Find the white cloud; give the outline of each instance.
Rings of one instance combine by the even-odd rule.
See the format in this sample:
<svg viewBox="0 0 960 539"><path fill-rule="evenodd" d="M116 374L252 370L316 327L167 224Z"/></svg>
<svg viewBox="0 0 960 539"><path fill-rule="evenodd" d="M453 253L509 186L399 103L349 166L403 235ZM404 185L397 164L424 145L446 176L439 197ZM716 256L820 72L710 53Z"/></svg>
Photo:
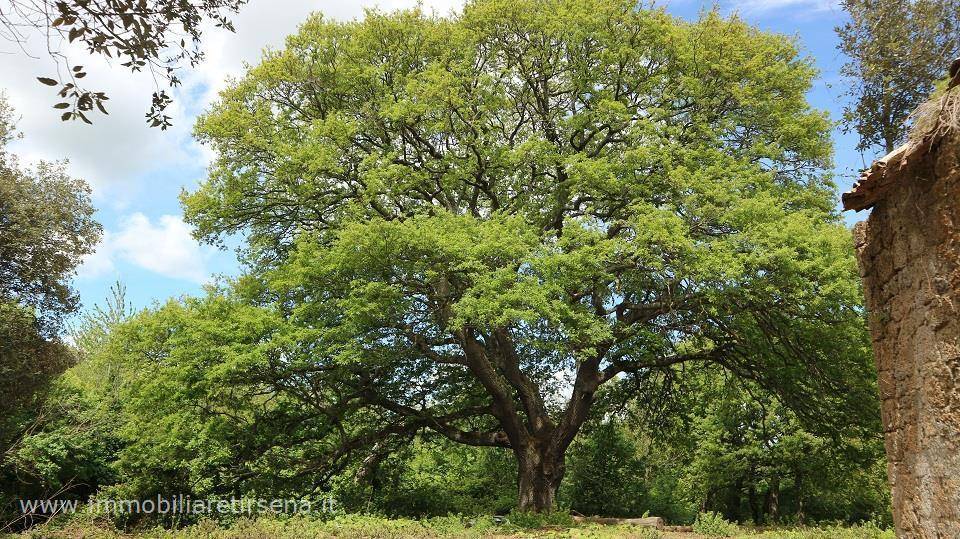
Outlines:
<svg viewBox="0 0 960 539"><path fill-rule="evenodd" d="M787 10L791 11L791 16L806 16L827 12L832 12L840 8L841 0L732 0L731 7L736 11L753 15L768 14Z"/></svg>
<svg viewBox="0 0 960 539"><path fill-rule="evenodd" d="M90 90L105 91L110 99L105 103L110 115L88 113L94 125L59 121L60 111L51 108L57 100L56 89L42 85L36 80L36 76L49 76L56 72L56 66L47 56L38 51L40 40L34 39L27 48L38 57L30 57L22 53L3 54L3 68L0 72L0 87L5 91L19 118L17 126L25 137L14 144L13 150L27 161L68 159L70 173L87 181L93 186L96 199L119 208L136 194L134 182L142 176L162 167L187 163L192 156L188 143L192 121L185 116L179 102L170 107L175 120L174 128L165 132L147 127L144 115L149 106L150 95L155 88L152 78L144 73L130 73L126 68L99 57L88 56L84 51L72 49L69 56L75 64L83 65ZM8 47L0 47L0 52L9 52Z"/></svg>
<svg viewBox="0 0 960 539"><path fill-rule="evenodd" d="M208 281L210 277L206 262L209 256L191 236L189 226L178 216L162 215L154 225L146 215L138 212L125 217L118 231L106 231L96 252L85 259L78 272L79 278L94 278L117 272L117 262L122 261L167 277L201 283Z"/></svg>
<svg viewBox="0 0 960 539"><path fill-rule="evenodd" d="M113 253L108 243L110 232L105 232L100 242L97 246L95 252L88 255L83 259L77 271L77 277L80 279L93 279L107 275L119 276L113 260Z"/></svg>
<svg viewBox="0 0 960 539"><path fill-rule="evenodd" d="M363 17L365 8L374 8L384 11L413 8L419 5L425 10L445 15L463 6L463 0L369 0L360 2L283 0L254 0L245 6L233 20L236 32L232 33L211 29L204 32L205 59L202 65L186 74L185 81L187 87L201 87L206 90L199 99L200 108L207 106L225 86L228 78L242 75L245 63L253 65L258 63L265 48L280 49L284 44L285 38L295 32L311 13L318 12L331 19L340 20L349 20Z"/></svg>
<svg viewBox="0 0 960 539"><path fill-rule="evenodd" d="M55 90L40 84L35 77L54 74L55 66L46 53L46 42L40 32L30 35L25 47L31 56L24 54L16 44L0 42L0 89L4 89L20 117L18 126L25 136L14 148L27 161L69 159L71 174L86 180L93 186L95 201L122 212L136 201L149 174L179 166L206 163L210 155L201 151L192 139L191 132L196 113L204 109L224 86L227 77L242 75L245 63L256 64L264 47L281 48L286 36L294 32L311 12L322 12L331 18L343 20L362 17L364 7L378 7L384 10L413 7L417 0L389 0L364 2L281 0L252 0L234 18L236 33L210 27L202 33L206 59L200 65L182 72L184 86L174 92L175 101L168 112L173 118L174 127L166 131L147 127L144 117L155 82L148 73L132 73L117 62L89 55L77 45L65 49L73 63L83 65L88 74L84 80L93 89L105 91L110 99L107 103L110 115L92 114L93 125L59 121L59 112L51 107L56 102ZM422 3L424 8L446 13L463 4L461 0L428 0Z"/></svg>
<svg viewBox="0 0 960 539"><path fill-rule="evenodd" d="M45 52L46 45L41 34L32 35L26 45L30 55L23 54L15 45L0 43L0 85L17 111L24 138L15 143L14 151L27 161L69 159L69 172L92 183L96 205L125 215L118 230L106 231L97 252L87 257L79 270L79 276L86 279L119 273L118 263L123 262L169 277L195 282L208 281L207 263L210 253L200 248L179 216L163 215L154 223L145 215L159 200L140 200L151 174L208 162L210 153L198 147L190 134L196 114L206 108L226 84L227 78L241 76L247 64L257 64L264 48L281 48L285 40L314 11L333 19L346 20L363 17L365 7L389 11L420 6L444 15L462 6L463 0L390 0L351 2L332 0L252 0L233 18L236 33L213 28L205 28L203 46L207 58L199 65L182 73L183 86L174 92L175 99L170 112L175 126L167 132L147 127L143 118L156 84L148 74L135 74L115 62L86 54L81 48L66 49L73 63L83 65L91 88L107 92L109 116L93 114L94 125L59 121L59 112L51 108L56 100L54 89L41 85L35 77L53 74L55 66ZM195 177L175 179L185 185L192 183Z"/></svg>

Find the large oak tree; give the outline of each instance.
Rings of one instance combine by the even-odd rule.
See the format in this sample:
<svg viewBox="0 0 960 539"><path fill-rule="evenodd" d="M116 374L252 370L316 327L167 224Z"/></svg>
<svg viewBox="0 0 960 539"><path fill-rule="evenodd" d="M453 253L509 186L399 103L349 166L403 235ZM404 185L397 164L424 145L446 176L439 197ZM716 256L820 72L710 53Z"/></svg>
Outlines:
<svg viewBox="0 0 960 539"><path fill-rule="evenodd" d="M869 357L850 238L834 210L834 191L826 172L830 164L829 120L804 100L815 71L790 40L709 12L692 24L618 0L488 0L469 3L460 14L445 19L414 11L386 14L370 11L362 21L342 23L316 16L232 86L198 123L197 134L217 152L206 183L184 198L187 217L211 242L237 232L247 237L249 272L226 297L213 297L186 317L181 306L166 307L133 350L145 359L143 384L165 387L155 371L177 372L176 394L202 388L205 407L248 437L271 435L282 450L266 453L290 477L320 477L356 450L370 450L371 459L418 432L429 431L461 443L509 449L517 458L520 509L549 510L564 472L564 456L606 386L641 401L698 365L716 364L771 389L813 426L841 429L853 413L874 410ZM155 413L164 406L158 397L144 407Z"/></svg>

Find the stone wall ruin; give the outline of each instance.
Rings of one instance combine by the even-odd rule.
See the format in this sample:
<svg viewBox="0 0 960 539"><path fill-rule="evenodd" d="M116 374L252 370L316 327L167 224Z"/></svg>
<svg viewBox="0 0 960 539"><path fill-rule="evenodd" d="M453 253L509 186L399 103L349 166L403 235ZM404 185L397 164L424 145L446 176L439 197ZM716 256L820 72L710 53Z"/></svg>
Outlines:
<svg viewBox="0 0 960 539"><path fill-rule="evenodd" d="M889 480L892 488L894 517L898 538L960 538L960 315L960 135L937 129L927 135L912 141L877 162L844 197L844 209L862 210L873 207L869 218L854 228L855 243L862 276L877 367ZM960 82L960 62L951 73Z"/></svg>

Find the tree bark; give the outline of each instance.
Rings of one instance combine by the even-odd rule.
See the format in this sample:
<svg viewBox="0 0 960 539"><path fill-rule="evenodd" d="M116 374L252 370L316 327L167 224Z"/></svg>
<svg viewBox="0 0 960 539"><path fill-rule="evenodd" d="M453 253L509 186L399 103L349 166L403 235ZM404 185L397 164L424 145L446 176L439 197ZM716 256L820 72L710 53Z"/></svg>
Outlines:
<svg viewBox="0 0 960 539"><path fill-rule="evenodd" d="M754 477L751 477L748 489L748 501L750 508L752 520L754 524L761 524L763 520L763 509L759 500Z"/></svg>
<svg viewBox="0 0 960 539"><path fill-rule="evenodd" d="M779 476L774 475L770 480L770 484L766 494L765 506L765 510L767 514L767 520L772 523L779 521L779 501L780 481Z"/></svg>
<svg viewBox="0 0 960 539"><path fill-rule="evenodd" d="M805 514L803 484L804 474L799 471L795 471L795 486L798 508L796 517L799 524L802 525L805 523Z"/></svg>
<svg viewBox="0 0 960 539"><path fill-rule="evenodd" d="M538 512L547 512L554 509L556 493L565 472L564 454L557 455L536 443L514 450L518 460L518 507L521 511Z"/></svg>

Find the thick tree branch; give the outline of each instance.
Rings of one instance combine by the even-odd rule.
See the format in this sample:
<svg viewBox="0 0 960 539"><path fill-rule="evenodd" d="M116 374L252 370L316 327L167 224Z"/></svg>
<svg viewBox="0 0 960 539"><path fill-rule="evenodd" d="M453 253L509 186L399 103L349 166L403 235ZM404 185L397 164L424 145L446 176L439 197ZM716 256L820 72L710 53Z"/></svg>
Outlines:
<svg viewBox="0 0 960 539"><path fill-rule="evenodd" d="M684 354L679 354L647 361L615 361L600 372L600 384L604 383L621 373L628 372L635 372L644 369L663 368L678 364L695 361L705 361L720 362L727 355L731 353L732 348L728 346L720 346L707 351Z"/></svg>
<svg viewBox="0 0 960 539"><path fill-rule="evenodd" d="M508 390L507 385L497 373L493 365L489 359L483 346L476 338L474 332L470 327L456 331L460 339L467 359L467 366L491 396L493 400L492 413L500 422L512 444L519 445L527 439L529 435L520 418L512 394Z"/></svg>
<svg viewBox="0 0 960 539"><path fill-rule="evenodd" d="M593 357L581 362L578 366L572 394L565 409L559 424L551 436L550 445L552 451L559 455L563 453L572 441L587 418L594 401L594 396L602 381L599 366L609 347L604 345Z"/></svg>
<svg viewBox="0 0 960 539"><path fill-rule="evenodd" d="M544 401L538 388L520 368L520 359L517 353L515 344L506 329L498 328L493 334L497 352L501 360L501 366L504 376L510 384L518 393L525 410L532 431L535 435L553 429L554 425L547 412Z"/></svg>
<svg viewBox="0 0 960 539"><path fill-rule="evenodd" d="M493 414L489 406L477 406L438 416L433 415L431 409L420 410L371 395L371 403L411 419L409 424L418 428L428 428L456 442L474 446L511 447L506 433L499 431L486 432L482 431L464 431L452 425L451 421Z"/></svg>

